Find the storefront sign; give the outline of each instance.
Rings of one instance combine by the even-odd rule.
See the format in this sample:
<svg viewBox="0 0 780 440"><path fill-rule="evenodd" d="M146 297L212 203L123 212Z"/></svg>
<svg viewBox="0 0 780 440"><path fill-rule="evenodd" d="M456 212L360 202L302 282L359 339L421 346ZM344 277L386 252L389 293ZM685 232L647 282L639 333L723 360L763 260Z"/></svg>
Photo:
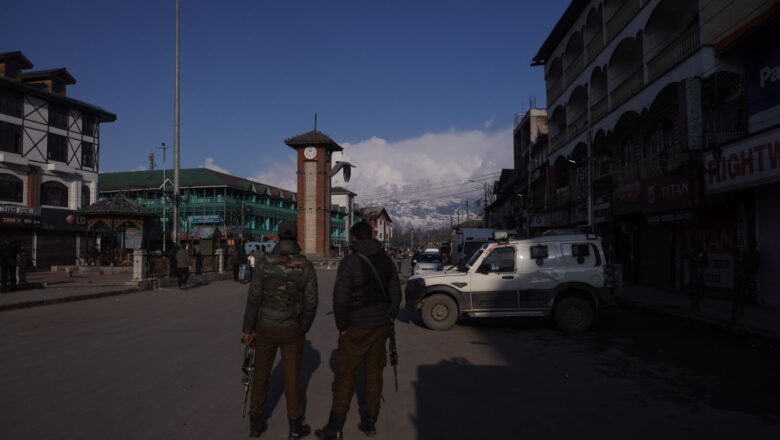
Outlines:
<svg viewBox="0 0 780 440"><path fill-rule="evenodd" d="M222 218L218 215L196 215L192 216L188 216L188 220L190 224L207 224L222 223Z"/></svg>
<svg viewBox="0 0 780 440"><path fill-rule="evenodd" d="M641 195L640 199L642 210L649 213L670 211L688 208L692 204L694 191L693 184L688 177L670 177L661 176L641 181Z"/></svg>
<svg viewBox="0 0 780 440"><path fill-rule="evenodd" d="M688 211L689 212L683 212L673 213L661 215L651 215L647 216L647 223L650 224L673 223L684 222L689 222L693 220L693 216L692 212Z"/></svg>
<svg viewBox="0 0 780 440"><path fill-rule="evenodd" d="M80 232L85 230L86 221L85 217L76 215L76 211L50 208L43 208L41 211L41 229L63 231Z"/></svg>
<svg viewBox="0 0 780 440"><path fill-rule="evenodd" d="M5 225L31 226L40 225L40 217L30 217L7 215L0 215L0 224Z"/></svg>
<svg viewBox="0 0 780 440"><path fill-rule="evenodd" d="M708 253L709 266L704 273L704 282L706 286L711 287L727 289L734 289L734 258L733 254L721 253Z"/></svg>
<svg viewBox="0 0 780 440"><path fill-rule="evenodd" d="M737 142L723 149L722 157L718 163L712 153L706 154L704 160L705 172L705 185L707 193L714 193L755 186L775 181L780 181L780 129L775 129Z"/></svg>
<svg viewBox="0 0 780 440"><path fill-rule="evenodd" d="M2 205L0 208L0 215L12 214L30 216L41 216L40 208L36 208L24 206L10 205Z"/></svg>

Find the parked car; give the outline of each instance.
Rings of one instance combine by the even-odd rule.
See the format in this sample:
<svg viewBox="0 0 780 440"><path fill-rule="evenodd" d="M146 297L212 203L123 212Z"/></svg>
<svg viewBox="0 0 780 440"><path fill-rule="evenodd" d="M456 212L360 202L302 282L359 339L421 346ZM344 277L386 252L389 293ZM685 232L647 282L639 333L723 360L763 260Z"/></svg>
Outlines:
<svg viewBox="0 0 780 440"><path fill-rule="evenodd" d="M439 271L443 270L444 263L441 254L425 252L420 254L414 267L414 274L418 274Z"/></svg>
<svg viewBox="0 0 780 440"><path fill-rule="evenodd" d="M589 329L600 309L615 304L611 279L611 271L602 248L601 241L596 235L553 235L521 240L507 240L505 236L497 241L484 244L468 260L446 271L433 273L427 272L414 275L408 280L405 292L407 310L418 313L427 327L434 330L445 330L453 326L462 314L474 317L553 317L559 329L570 332L580 332Z"/></svg>

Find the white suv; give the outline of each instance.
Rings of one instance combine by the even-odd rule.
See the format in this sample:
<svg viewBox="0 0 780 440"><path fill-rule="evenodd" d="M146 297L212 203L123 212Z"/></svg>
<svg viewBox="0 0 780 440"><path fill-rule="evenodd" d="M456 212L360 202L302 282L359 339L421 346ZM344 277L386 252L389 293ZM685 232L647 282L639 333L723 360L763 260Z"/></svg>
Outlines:
<svg viewBox="0 0 780 440"><path fill-rule="evenodd" d="M587 330L601 308L614 305L610 273L599 237L589 234L543 236L530 239L498 241L484 245L462 264L442 272L410 276L405 291L406 309L420 314L425 325L432 330L445 330L453 326L461 315L476 317L536 317L553 316L558 327L564 331L577 332Z"/></svg>

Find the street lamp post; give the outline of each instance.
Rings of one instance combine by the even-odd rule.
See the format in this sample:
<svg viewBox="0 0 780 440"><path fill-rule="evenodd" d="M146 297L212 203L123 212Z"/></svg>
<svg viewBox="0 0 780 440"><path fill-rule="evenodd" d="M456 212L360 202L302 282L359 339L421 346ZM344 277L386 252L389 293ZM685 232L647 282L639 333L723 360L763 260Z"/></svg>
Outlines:
<svg viewBox="0 0 780 440"><path fill-rule="evenodd" d="M166 172L166 150L171 147L166 147L165 142L161 142L161 146L155 147L163 150L163 177L162 194L163 216L162 228L163 232L163 238L162 249L164 254L166 251L166 247L167 237L166 233L167 213L166 209L167 207L167 195Z"/></svg>
<svg viewBox="0 0 780 440"><path fill-rule="evenodd" d="M180 13L179 0L176 0L175 58L175 95L174 118L174 212L173 225L174 241L177 246L179 245L179 220L180 178L179 174L180 166Z"/></svg>

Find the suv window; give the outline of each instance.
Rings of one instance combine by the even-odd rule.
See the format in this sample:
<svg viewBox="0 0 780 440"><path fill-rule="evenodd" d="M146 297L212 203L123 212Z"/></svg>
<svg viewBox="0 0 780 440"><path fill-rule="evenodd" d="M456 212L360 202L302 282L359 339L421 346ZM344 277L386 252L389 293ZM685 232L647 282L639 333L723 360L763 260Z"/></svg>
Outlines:
<svg viewBox="0 0 780 440"><path fill-rule="evenodd" d="M562 266L571 267L593 267L601 265L601 259L599 255L596 246L591 243L583 242L585 243L565 243L561 244L561 250L562 256L559 261Z"/></svg>
<svg viewBox="0 0 780 440"><path fill-rule="evenodd" d="M514 247L509 246L507 247L500 247L495 249L485 258L481 264L491 264L491 272L515 272L515 251Z"/></svg>
<svg viewBox="0 0 780 440"><path fill-rule="evenodd" d="M418 258L417 262L420 263L442 263L442 260L441 256L437 254L423 253Z"/></svg>

